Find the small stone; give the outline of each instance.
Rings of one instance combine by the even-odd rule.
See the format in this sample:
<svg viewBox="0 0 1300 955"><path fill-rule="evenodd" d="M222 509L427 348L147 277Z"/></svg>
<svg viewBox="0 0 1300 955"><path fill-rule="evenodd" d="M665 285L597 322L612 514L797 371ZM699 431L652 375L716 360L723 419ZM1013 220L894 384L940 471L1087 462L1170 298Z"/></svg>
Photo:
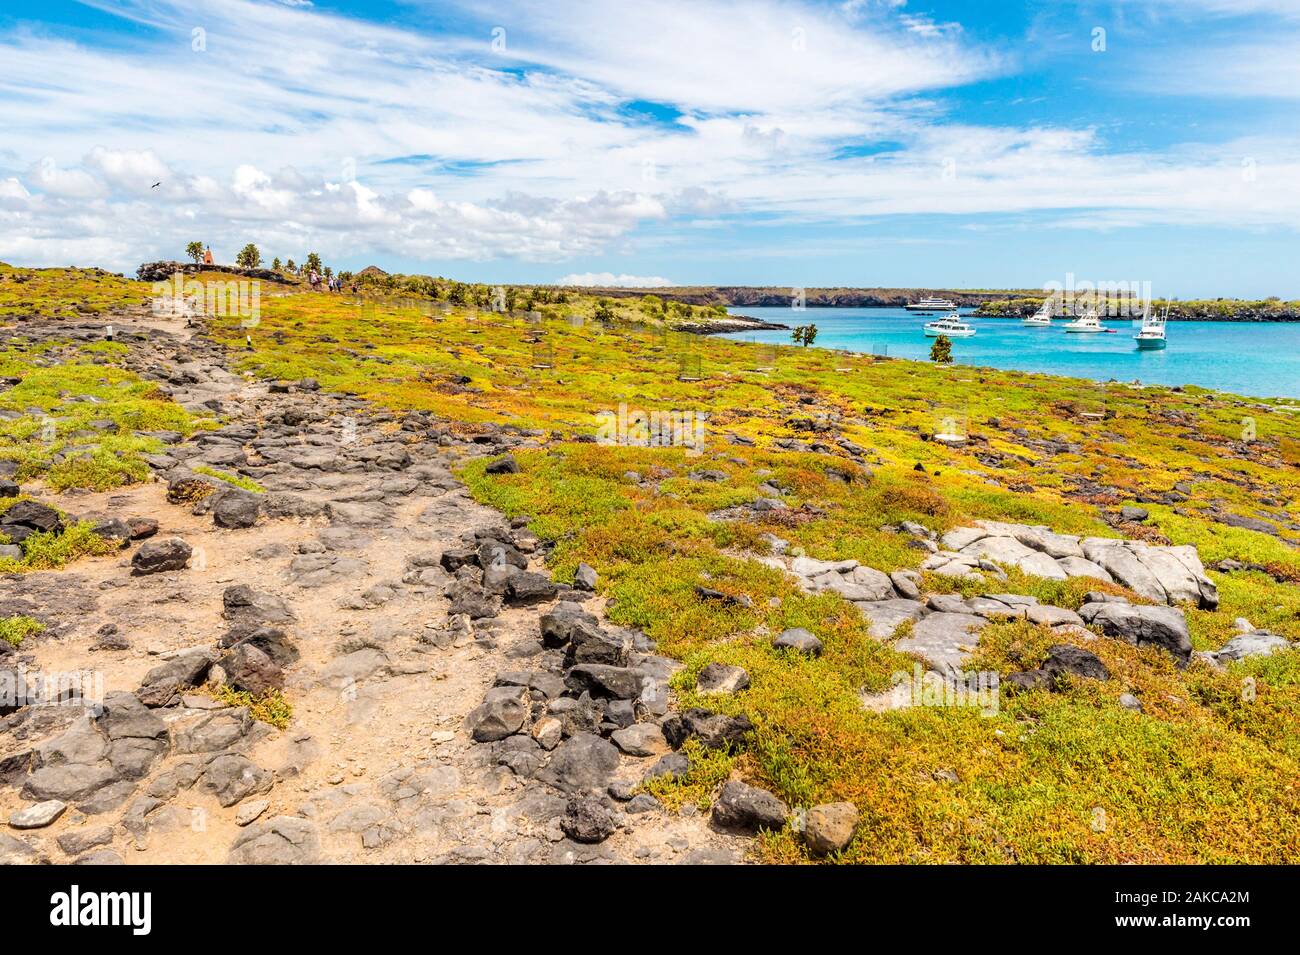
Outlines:
<svg viewBox="0 0 1300 955"><path fill-rule="evenodd" d="M485 473L494 475L507 474L516 474L520 472L520 467L512 455L507 454L503 457L488 464L485 469Z"/></svg>
<svg viewBox="0 0 1300 955"><path fill-rule="evenodd" d="M558 718L551 716L546 716L536 722L531 731L531 735L544 750L553 750L561 742L563 735L563 724Z"/></svg>
<svg viewBox="0 0 1300 955"><path fill-rule="evenodd" d="M36 829L48 826L58 819L68 807L66 803L56 799L51 799L14 811L9 818L9 825L16 829Z"/></svg>
<svg viewBox="0 0 1300 955"><path fill-rule="evenodd" d="M597 572L589 565L585 563L580 563L577 568L574 579L574 585L575 589L587 591L595 591L598 580Z"/></svg>
<svg viewBox="0 0 1300 955"><path fill-rule="evenodd" d="M761 828L779 830L784 827L789 808L771 792L732 779L724 785L712 810L713 821L720 827L755 831Z"/></svg>
<svg viewBox="0 0 1300 955"><path fill-rule="evenodd" d="M221 495L213 509L213 517L215 525L228 529L239 529L253 527L256 523L261 507L259 495L241 491L231 491Z"/></svg>
<svg viewBox="0 0 1300 955"><path fill-rule="evenodd" d="M1109 679L1109 672L1096 655L1086 650L1069 645L1059 644L1049 648L1047 660L1042 664L1042 668L1052 679L1065 673L1084 678L1103 680Z"/></svg>
<svg viewBox="0 0 1300 955"><path fill-rule="evenodd" d="M774 646L778 648L790 648L811 656L820 656L824 645L815 635L803 628L792 628L781 633L774 641Z"/></svg>
<svg viewBox="0 0 1300 955"><path fill-rule="evenodd" d="M489 689L484 702L466 717L466 724L476 742L490 742L500 740L520 731L529 711L529 692L527 687L517 686L502 686Z"/></svg>
<svg viewBox="0 0 1300 955"><path fill-rule="evenodd" d="M823 855L843 850L851 840L859 820L859 812L852 803L839 802L815 806L808 811L805 823L804 838L813 854Z"/></svg>
<svg viewBox="0 0 1300 955"><path fill-rule="evenodd" d="M750 685L750 677L747 671L741 667L714 662L709 664L702 669L697 678L697 691L704 695L732 694L745 689Z"/></svg>
<svg viewBox="0 0 1300 955"><path fill-rule="evenodd" d="M179 538L168 538L160 541L147 541L137 550L132 559L133 570L138 576L184 569L193 552L188 544Z"/></svg>
<svg viewBox="0 0 1300 955"><path fill-rule="evenodd" d="M920 589L918 583L914 578L914 572L902 571L896 571L889 574L890 580L896 592L904 599L915 600L920 596Z"/></svg>
<svg viewBox="0 0 1300 955"><path fill-rule="evenodd" d="M623 729L618 730L611 734L610 738L621 751L631 756L646 757L666 754L670 749L661 727L653 723L638 723Z"/></svg>
<svg viewBox="0 0 1300 955"><path fill-rule="evenodd" d="M652 811L656 811L662 808L662 804L652 795L645 793L640 793L632 798L625 807L624 811L630 814L639 814Z"/></svg>
<svg viewBox="0 0 1300 955"><path fill-rule="evenodd" d="M113 839L113 830L111 826L100 826L66 831L55 837L59 846L65 853L75 856L81 854L89 849L110 844Z"/></svg>
<svg viewBox="0 0 1300 955"><path fill-rule="evenodd" d="M617 827L613 814L598 797L582 796L570 800L559 823L565 835L577 842L592 844L602 842L614 833Z"/></svg>
<svg viewBox="0 0 1300 955"><path fill-rule="evenodd" d="M657 761L643 776L643 782L649 782L656 779L666 778L672 781L679 781L686 778L690 770L689 756L682 753L670 753Z"/></svg>
<svg viewBox="0 0 1300 955"><path fill-rule="evenodd" d="M1148 511L1144 508L1133 506L1126 506L1121 508L1120 514L1122 521L1140 523L1146 521L1149 515Z"/></svg>
<svg viewBox="0 0 1300 955"><path fill-rule="evenodd" d="M237 812L235 820L237 825L241 827L247 826L264 814L269 807L269 801L265 799L259 799L245 803Z"/></svg>
<svg viewBox="0 0 1300 955"><path fill-rule="evenodd" d="M1139 713L1143 712L1143 708L1139 699L1131 693L1124 693L1119 698L1119 704L1125 708Z"/></svg>

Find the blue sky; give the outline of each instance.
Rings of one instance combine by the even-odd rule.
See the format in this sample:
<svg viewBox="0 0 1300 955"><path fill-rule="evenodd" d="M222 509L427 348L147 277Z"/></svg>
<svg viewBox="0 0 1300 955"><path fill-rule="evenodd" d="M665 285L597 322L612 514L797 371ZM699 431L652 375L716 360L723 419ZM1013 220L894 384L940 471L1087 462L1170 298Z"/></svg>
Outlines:
<svg viewBox="0 0 1300 955"><path fill-rule="evenodd" d="M97 264L124 271L147 259L177 256L190 239L206 240L225 261L249 240L282 259L317 251L338 268L381 267L493 282L605 281L694 284L1034 287L1076 279L1150 282L1156 296L1300 296L1294 263L1300 250L1300 0L1110 0L1103 2L856 0L647 0L624 3L424 0L6 0L0 25L0 259L21 264Z"/></svg>

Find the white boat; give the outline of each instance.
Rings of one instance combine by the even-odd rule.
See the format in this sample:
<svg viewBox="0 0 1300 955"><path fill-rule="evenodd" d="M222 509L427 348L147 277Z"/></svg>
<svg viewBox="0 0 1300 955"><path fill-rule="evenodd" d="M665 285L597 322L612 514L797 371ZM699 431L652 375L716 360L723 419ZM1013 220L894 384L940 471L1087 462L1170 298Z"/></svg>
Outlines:
<svg viewBox="0 0 1300 955"><path fill-rule="evenodd" d="M936 297L926 297L918 302L905 305L906 310L923 312L952 311L957 310L957 305L952 301Z"/></svg>
<svg viewBox="0 0 1300 955"><path fill-rule="evenodd" d="M1064 326L1066 333L1101 333L1107 331L1102 324L1095 309L1090 307L1084 315L1069 323Z"/></svg>
<svg viewBox="0 0 1300 955"><path fill-rule="evenodd" d="M1047 299L1034 315L1024 318L1021 323L1023 327L1050 327L1052 322L1053 314L1052 302Z"/></svg>
<svg viewBox="0 0 1300 955"><path fill-rule="evenodd" d="M925 336L935 338L942 336L950 338L960 338L971 337L976 334L976 329L972 326L961 321L955 314L925 324L924 328Z"/></svg>
<svg viewBox="0 0 1300 955"><path fill-rule="evenodd" d="M1154 349L1163 349L1167 346L1166 335L1167 308L1160 316L1151 316L1149 309L1144 313L1142 325L1138 333L1134 337L1139 349L1143 350Z"/></svg>

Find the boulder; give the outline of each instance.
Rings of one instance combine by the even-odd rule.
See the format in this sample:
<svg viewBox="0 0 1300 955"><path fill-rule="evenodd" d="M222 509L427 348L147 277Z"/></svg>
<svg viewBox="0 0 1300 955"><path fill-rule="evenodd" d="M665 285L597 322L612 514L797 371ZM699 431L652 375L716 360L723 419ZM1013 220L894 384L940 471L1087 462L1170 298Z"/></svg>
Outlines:
<svg viewBox="0 0 1300 955"><path fill-rule="evenodd" d="M226 619L241 621L253 620L262 623L287 623L296 621L296 616L284 599L274 595L256 590L245 583L225 588L222 595L223 615Z"/></svg>
<svg viewBox="0 0 1300 955"><path fill-rule="evenodd" d="M1082 542L1085 557L1106 570L1114 580L1146 598L1162 604L1167 603L1168 595L1155 574L1120 541L1089 537Z"/></svg>
<svg viewBox="0 0 1300 955"><path fill-rule="evenodd" d="M613 635L598 627L583 621L577 621L572 628L566 658L566 665L594 663L620 667L626 667L629 661L631 649L630 644L625 638Z"/></svg>
<svg viewBox="0 0 1300 955"><path fill-rule="evenodd" d="M207 649L195 648L183 652L147 672L137 695L146 706L161 707L171 702L178 693L203 683L213 662Z"/></svg>
<svg viewBox="0 0 1300 955"><path fill-rule="evenodd" d="M522 571L509 577L505 589L506 602L513 606L525 606L549 600L555 597L558 591L556 585L552 579L540 573L526 571Z"/></svg>
<svg viewBox="0 0 1300 955"><path fill-rule="evenodd" d="M1192 647L1187 625L1182 611L1168 606L1143 606L1112 602L1084 604L1079 611L1080 617L1091 626L1097 628L1106 636L1124 641L1137 646L1153 645L1161 647L1173 655L1180 666L1185 666L1190 659Z"/></svg>
<svg viewBox="0 0 1300 955"><path fill-rule="evenodd" d="M583 609L581 605L570 601L562 601L542 614L539 621L543 646L550 648L562 648L571 641L575 626L583 625L592 629L599 629L597 618Z"/></svg>
<svg viewBox="0 0 1300 955"><path fill-rule="evenodd" d="M515 459L512 455L508 454L503 457L489 463L485 468L485 473L493 475L516 474L520 472L520 467Z"/></svg>
<svg viewBox="0 0 1300 955"><path fill-rule="evenodd" d="M1291 645L1285 637L1265 631L1253 631L1233 638L1213 655L1219 663L1232 662L1250 657L1270 655L1275 652L1288 649Z"/></svg>

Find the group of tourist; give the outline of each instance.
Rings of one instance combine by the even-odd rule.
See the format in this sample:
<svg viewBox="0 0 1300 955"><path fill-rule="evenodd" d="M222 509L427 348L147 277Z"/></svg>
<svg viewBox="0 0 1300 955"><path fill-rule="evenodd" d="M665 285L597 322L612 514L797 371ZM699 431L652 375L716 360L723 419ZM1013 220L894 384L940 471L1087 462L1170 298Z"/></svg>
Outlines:
<svg viewBox="0 0 1300 955"><path fill-rule="evenodd" d="M323 281L328 292L342 292L344 285L342 279L337 276L332 276L324 277L315 270L311 270L308 275L310 288L314 291L320 291ZM356 290L354 284L353 291Z"/></svg>

